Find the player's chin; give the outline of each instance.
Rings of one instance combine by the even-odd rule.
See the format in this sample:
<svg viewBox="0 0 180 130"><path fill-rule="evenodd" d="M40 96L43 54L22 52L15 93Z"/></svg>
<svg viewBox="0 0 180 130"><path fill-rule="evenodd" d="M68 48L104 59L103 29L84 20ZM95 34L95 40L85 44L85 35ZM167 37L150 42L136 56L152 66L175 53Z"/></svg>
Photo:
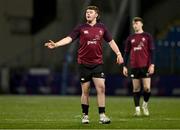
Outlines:
<svg viewBox="0 0 180 130"><path fill-rule="evenodd" d="M86 18L87 22L91 23L90 22L93 20L90 18Z"/></svg>

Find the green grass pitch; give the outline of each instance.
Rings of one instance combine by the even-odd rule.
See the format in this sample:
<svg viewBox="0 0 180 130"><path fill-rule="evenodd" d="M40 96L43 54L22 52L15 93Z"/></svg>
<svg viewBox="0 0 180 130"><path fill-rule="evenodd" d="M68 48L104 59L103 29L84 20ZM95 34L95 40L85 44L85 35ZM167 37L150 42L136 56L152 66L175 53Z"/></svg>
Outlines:
<svg viewBox="0 0 180 130"><path fill-rule="evenodd" d="M106 113L111 119L111 124L98 124L98 118L99 120L97 105L96 101L96 97L91 97L90 100L90 111L89 109L90 124L81 124L81 117L80 96L10 96L0 96L0 129L180 129L180 98L164 98L154 97L150 99L149 107L150 109L150 117L143 117L145 116L137 117L133 117L134 110L134 106L133 102L132 97L106 97Z"/></svg>

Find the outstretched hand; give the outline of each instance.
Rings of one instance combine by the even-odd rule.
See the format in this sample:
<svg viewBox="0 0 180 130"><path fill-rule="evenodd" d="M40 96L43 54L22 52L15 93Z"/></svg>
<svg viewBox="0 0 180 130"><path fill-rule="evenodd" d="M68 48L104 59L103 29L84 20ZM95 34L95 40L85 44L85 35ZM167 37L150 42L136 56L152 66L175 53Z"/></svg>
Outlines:
<svg viewBox="0 0 180 130"><path fill-rule="evenodd" d="M56 46L55 42L51 41L53 40L48 40L50 41L46 43L43 45L49 48L49 49L53 49L57 47Z"/></svg>

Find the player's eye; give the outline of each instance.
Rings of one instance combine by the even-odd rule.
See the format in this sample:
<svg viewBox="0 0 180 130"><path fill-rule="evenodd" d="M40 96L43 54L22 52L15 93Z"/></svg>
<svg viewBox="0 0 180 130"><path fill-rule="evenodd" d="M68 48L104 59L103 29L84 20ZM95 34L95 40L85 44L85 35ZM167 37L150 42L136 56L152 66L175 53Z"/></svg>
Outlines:
<svg viewBox="0 0 180 130"><path fill-rule="evenodd" d="M93 11L90 11L90 14L93 14Z"/></svg>

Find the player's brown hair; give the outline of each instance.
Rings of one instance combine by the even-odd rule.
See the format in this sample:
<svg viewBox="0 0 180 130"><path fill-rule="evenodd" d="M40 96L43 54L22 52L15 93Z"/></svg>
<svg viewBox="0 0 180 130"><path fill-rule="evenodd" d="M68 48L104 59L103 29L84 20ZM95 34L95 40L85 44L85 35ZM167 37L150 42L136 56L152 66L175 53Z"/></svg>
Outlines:
<svg viewBox="0 0 180 130"><path fill-rule="evenodd" d="M134 17L133 20L135 22L139 21L143 23L143 19L140 17Z"/></svg>

